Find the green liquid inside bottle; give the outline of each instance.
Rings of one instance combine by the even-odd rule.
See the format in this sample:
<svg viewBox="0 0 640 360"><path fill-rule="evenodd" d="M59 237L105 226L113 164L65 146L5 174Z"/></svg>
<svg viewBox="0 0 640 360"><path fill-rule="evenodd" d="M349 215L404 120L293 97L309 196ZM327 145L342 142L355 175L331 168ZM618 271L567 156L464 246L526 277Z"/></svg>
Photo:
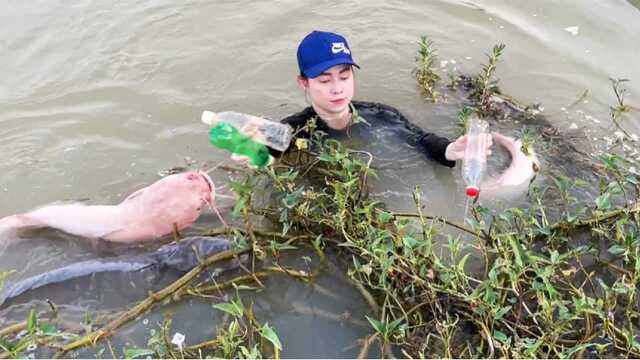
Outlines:
<svg viewBox="0 0 640 360"><path fill-rule="evenodd" d="M230 124L224 122L220 122L212 127L209 132L209 138L211 143L216 147L230 151L230 152L246 156L249 158L251 164L258 167L263 167L269 164L270 160L270 155L266 146L253 140L253 139L243 134Z"/></svg>

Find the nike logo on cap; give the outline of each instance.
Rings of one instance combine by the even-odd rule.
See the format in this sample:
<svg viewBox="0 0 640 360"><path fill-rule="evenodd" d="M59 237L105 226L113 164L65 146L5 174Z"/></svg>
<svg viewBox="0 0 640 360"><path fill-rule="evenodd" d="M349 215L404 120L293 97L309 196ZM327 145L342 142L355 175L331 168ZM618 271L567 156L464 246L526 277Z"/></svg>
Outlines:
<svg viewBox="0 0 640 360"><path fill-rule="evenodd" d="M336 54L340 52L344 52L346 54L350 54L350 51L346 46L344 42L334 42L333 44L332 42L332 46L331 50L333 54Z"/></svg>

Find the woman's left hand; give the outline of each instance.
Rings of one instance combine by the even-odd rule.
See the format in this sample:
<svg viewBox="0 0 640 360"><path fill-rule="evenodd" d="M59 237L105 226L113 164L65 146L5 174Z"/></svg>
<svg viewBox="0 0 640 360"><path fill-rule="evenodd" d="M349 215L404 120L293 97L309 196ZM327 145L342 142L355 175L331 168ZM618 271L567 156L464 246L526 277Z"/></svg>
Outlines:
<svg viewBox="0 0 640 360"><path fill-rule="evenodd" d="M445 152L445 158L450 161L455 161L464 158L464 154L466 149L467 143L467 135L465 135L460 137L453 142L448 145ZM487 138L486 145L487 156L491 154L490 148L492 144L492 139L491 134L486 134Z"/></svg>

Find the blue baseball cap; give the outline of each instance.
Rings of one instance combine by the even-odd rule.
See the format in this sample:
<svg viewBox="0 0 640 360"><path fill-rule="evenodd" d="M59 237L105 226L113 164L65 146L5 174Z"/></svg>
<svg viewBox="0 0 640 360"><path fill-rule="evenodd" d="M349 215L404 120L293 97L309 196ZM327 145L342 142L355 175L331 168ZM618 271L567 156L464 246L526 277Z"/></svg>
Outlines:
<svg viewBox="0 0 640 360"><path fill-rule="evenodd" d="M349 64L360 68L353 60L351 55L351 51L346 40L343 36L329 32L317 31L313 31L306 36L301 42L298 47L297 54L298 65L300 70L300 74L309 78L314 78L333 66L341 64Z"/></svg>

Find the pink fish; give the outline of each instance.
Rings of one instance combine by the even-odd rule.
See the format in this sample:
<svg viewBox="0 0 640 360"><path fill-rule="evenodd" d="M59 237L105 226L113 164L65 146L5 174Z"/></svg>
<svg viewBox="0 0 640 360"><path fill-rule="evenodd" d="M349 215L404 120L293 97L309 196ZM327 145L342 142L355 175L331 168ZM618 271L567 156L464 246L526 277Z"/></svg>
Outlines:
<svg viewBox="0 0 640 360"><path fill-rule="evenodd" d="M215 197L215 186L210 177L204 172L186 172L168 176L148 186L133 193L118 205L93 205L71 204L46 206L26 213L6 217L0 220L0 229L31 227L52 227L77 236L102 239L117 242L131 242L155 239L172 233L175 228L182 230L192 225L198 218L205 206L209 206L220 215L213 205Z"/></svg>
<svg viewBox="0 0 640 360"><path fill-rule="evenodd" d="M511 156L511 161L510 165L504 172L497 176L490 178L483 182L480 188L480 195L485 198L496 197L494 196L505 197L524 193L540 168L540 164L534 152L531 148L528 155L522 152L522 142L495 132L492 132L492 139L506 149Z"/></svg>

